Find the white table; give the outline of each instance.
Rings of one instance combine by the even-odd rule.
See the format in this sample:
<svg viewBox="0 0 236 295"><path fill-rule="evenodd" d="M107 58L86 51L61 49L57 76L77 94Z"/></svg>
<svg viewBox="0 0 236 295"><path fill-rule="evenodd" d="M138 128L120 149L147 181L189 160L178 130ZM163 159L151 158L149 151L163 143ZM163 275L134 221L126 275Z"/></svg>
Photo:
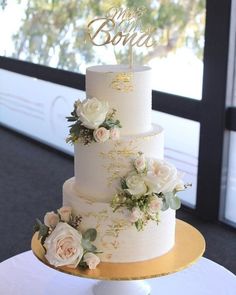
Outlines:
<svg viewBox="0 0 236 295"><path fill-rule="evenodd" d="M0 295L60 295L92 295L92 286L98 282L95 280L85 279L65 274L54 270L44 265L35 258L31 251L28 251L15 256L1 263L0 264ZM205 258L201 258L196 264L178 273L158 278L147 280L152 289L152 295L204 295L236 295L236 276L221 266Z"/></svg>

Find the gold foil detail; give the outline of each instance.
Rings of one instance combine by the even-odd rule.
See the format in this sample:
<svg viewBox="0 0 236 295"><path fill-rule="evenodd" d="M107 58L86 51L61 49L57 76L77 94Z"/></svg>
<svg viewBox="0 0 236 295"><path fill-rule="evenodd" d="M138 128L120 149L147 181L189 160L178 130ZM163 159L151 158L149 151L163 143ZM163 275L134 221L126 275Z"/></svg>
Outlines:
<svg viewBox="0 0 236 295"><path fill-rule="evenodd" d="M105 257L107 260L111 260L112 256L112 254L106 254Z"/></svg>
<svg viewBox="0 0 236 295"><path fill-rule="evenodd" d="M125 174L129 168L131 164L130 163L130 158L135 157L137 156L139 151L138 150L137 146L135 146L133 141L132 140L127 143L125 142L118 141L114 143L114 148L108 152L106 153L103 152L100 154L103 159L108 161L104 161L104 167L107 171L108 176L109 174L108 181L108 186L111 186L114 181L117 180Z"/></svg>
<svg viewBox="0 0 236 295"><path fill-rule="evenodd" d="M132 92L134 88L133 85L133 73L129 72L125 73L126 72L124 72L116 74L110 85L111 88L121 92Z"/></svg>
<svg viewBox="0 0 236 295"><path fill-rule="evenodd" d="M83 199L84 202L89 205L92 205L97 202L94 200L87 199Z"/></svg>
<svg viewBox="0 0 236 295"><path fill-rule="evenodd" d="M114 141L112 149L107 152L101 152L100 155L104 160L104 164L103 166L106 170L108 175L107 182L108 186L110 186L117 180L124 176L131 167L130 159L137 157L139 152L143 152L142 147L142 141L148 141L153 140L153 138L160 135L162 131L161 127L159 130L147 135L137 136L133 137L129 140L122 140Z"/></svg>
<svg viewBox="0 0 236 295"><path fill-rule="evenodd" d="M84 213L83 216L87 218L92 217L96 218L97 220L98 225L100 222L101 224L101 221L105 220L109 217L108 213L106 209L103 210L98 212L97 213L93 212Z"/></svg>
<svg viewBox="0 0 236 295"><path fill-rule="evenodd" d="M130 224L127 221L123 220L113 220L113 223L107 227L109 227L110 228L106 230L105 235L115 237L113 238L118 238L120 231L125 230L129 227Z"/></svg>

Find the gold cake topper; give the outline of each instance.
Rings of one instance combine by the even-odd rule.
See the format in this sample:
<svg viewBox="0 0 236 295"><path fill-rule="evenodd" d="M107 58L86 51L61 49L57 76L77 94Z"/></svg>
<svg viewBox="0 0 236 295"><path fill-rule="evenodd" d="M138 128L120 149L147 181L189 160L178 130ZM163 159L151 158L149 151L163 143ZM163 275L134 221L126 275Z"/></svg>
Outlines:
<svg viewBox="0 0 236 295"><path fill-rule="evenodd" d="M155 28L149 27L144 30L142 24L141 17L146 13L147 9L143 6L140 7L132 8L113 7L109 9L104 17L96 18L89 22L87 26L87 32L88 38L94 46L103 46L107 44L111 44L114 46L120 44L123 46L129 46L129 52L130 68L133 64L133 55L132 51L134 46L140 47L144 46L148 48L154 45L155 43L153 36Z"/></svg>

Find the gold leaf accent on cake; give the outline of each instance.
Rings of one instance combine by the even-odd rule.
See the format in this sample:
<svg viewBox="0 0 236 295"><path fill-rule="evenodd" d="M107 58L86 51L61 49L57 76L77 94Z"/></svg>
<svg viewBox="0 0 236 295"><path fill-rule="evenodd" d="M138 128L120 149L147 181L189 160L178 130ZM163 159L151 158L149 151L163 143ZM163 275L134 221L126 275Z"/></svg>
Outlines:
<svg viewBox="0 0 236 295"><path fill-rule="evenodd" d="M122 220L113 220L113 223L110 225L108 225L108 228L105 233L106 236L111 236L115 238L118 238L120 231L125 230L129 227L130 223L126 222L128 221Z"/></svg>
<svg viewBox="0 0 236 295"><path fill-rule="evenodd" d="M124 73L120 73L116 74L110 85L111 88L121 92L132 92L134 88L133 85L133 73L128 73L122 72Z"/></svg>
<svg viewBox="0 0 236 295"><path fill-rule="evenodd" d="M114 249L118 249L120 244L118 240L114 240L114 242L110 243L113 245Z"/></svg>
<svg viewBox="0 0 236 295"><path fill-rule="evenodd" d="M103 166L106 170L109 176L107 180L108 180L108 186L109 186L116 180L120 179L120 177L124 176L124 175L130 167L130 158L135 157L137 157L139 151L133 140L129 140L131 141L125 142L118 141L114 143L114 148L109 151L105 153L106 152L101 152L100 155L105 160Z"/></svg>
<svg viewBox="0 0 236 295"><path fill-rule="evenodd" d="M97 221L98 225L101 221L105 220L109 217L108 213L106 209L105 209L101 211L94 213L96 212L90 212L82 214L84 215L84 217L88 218L93 217L97 219Z"/></svg>
<svg viewBox="0 0 236 295"><path fill-rule="evenodd" d="M108 261L109 260L112 258L112 254L106 254L105 257Z"/></svg>
<svg viewBox="0 0 236 295"><path fill-rule="evenodd" d="M91 200L87 199L84 199L85 203L89 205L93 205L96 201Z"/></svg>

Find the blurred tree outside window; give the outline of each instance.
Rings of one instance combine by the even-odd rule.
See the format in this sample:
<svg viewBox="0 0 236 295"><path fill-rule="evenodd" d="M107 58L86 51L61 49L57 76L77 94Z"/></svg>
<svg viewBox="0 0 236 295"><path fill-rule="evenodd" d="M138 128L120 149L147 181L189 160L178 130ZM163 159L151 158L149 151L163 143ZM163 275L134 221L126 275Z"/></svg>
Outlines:
<svg viewBox="0 0 236 295"><path fill-rule="evenodd" d="M134 60L136 64L148 64L155 70L153 88L160 90L194 98L201 100L202 64L204 45L205 13L205 0L160 0L156 1L146 0L119 0L109 1L103 0L99 1L91 0L22 0L12 1L8 0L0 13L0 18L5 16L0 23L0 37L9 20L15 22L15 29L11 35L12 44L7 48L7 43L0 48L0 54L18 59L71 71L85 73L86 66L98 64L128 63L127 49L110 45L100 47L94 46L89 42L85 42L86 24L95 17L104 16L110 7L125 7L130 8L144 5L148 12L142 17L143 26L151 26L156 28L155 34L156 46L148 49L144 47L134 52ZM13 11L18 9L18 16L14 18ZM192 86L186 79L192 79Z"/></svg>

